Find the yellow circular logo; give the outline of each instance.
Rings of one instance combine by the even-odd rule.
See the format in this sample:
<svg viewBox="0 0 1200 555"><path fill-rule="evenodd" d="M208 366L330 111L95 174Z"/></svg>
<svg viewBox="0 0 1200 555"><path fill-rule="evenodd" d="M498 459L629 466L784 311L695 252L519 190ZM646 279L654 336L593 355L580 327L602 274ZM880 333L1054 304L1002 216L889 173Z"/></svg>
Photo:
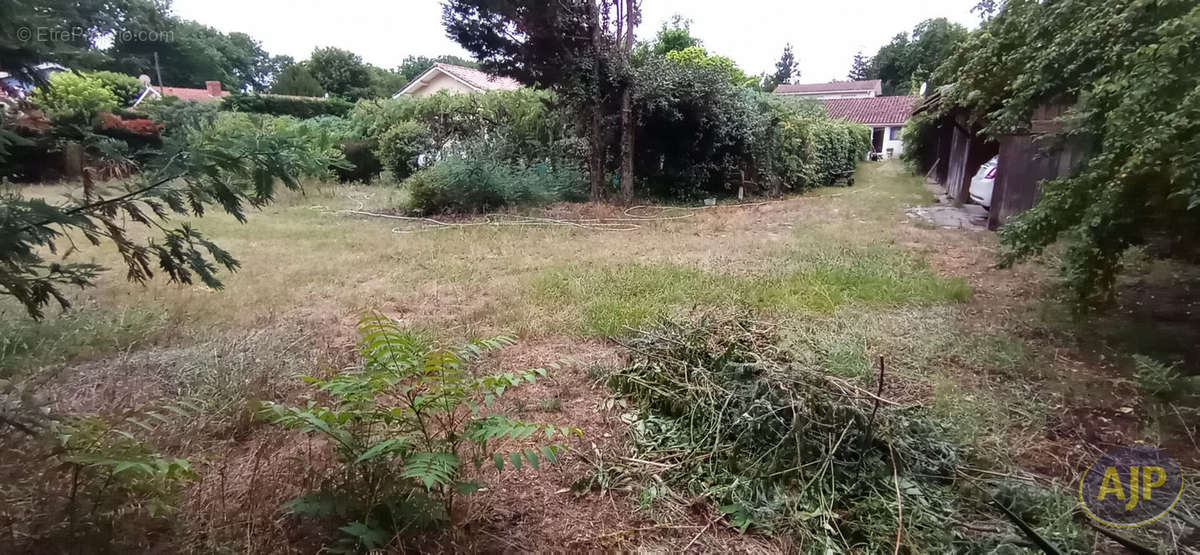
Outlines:
<svg viewBox="0 0 1200 555"><path fill-rule="evenodd" d="M1089 517L1105 525L1124 528L1146 525L1160 518L1174 507L1181 497L1183 488L1183 474L1178 463L1161 450L1147 446L1132 446L1119 448L1106 453L1083 473L1079 485L1079 498L1082 506Z"/></svg>

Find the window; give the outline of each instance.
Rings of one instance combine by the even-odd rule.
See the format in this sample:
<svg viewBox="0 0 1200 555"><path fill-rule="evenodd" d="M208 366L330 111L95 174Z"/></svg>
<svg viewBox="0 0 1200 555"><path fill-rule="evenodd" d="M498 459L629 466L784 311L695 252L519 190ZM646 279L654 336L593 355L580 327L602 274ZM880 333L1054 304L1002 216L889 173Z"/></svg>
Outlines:
<svg viewBox="0 0 1200 555"><path fill-rule="evenodd" d="M900 140L901 138L902 127L899 126L889 127L889 134L890 132L889 140Z"/></svg>

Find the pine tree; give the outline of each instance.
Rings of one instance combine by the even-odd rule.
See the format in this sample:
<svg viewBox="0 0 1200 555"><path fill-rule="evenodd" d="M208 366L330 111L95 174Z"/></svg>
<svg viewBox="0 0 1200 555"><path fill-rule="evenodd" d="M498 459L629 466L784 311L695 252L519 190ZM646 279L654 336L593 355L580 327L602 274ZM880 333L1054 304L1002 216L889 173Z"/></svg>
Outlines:
<svg viewBox="0 0 1200 555"><path fill-rule="evenodd" d="M785 47L779 61L775 64L776 70L772 76L772 80L775 85L790 83L794 78L798 78L800 74L797 62L793 53L791 44L789 43Z"/></svg>
<svg viewBox="0 0 1200 555"><path fill-rule="evenodd" d="M865 80L870 78L870 59L863 55L862 51L858 51L855 55L852 63L852 67L847 77L853 81Z"/></svg>

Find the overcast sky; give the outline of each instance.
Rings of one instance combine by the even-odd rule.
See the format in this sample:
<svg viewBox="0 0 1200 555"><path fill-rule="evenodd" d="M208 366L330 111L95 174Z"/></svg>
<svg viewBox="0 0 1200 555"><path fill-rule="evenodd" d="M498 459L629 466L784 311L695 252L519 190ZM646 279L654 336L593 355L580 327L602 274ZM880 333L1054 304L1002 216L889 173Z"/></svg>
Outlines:
<svg viewBox="0 0 1200 555"><path fill-rule="evenodd" d="M969 12L977 0L832 0L643 0L643 22L637 31L640 38L651 38L664 21L676 13L693 20L693 34L701 38L709 52L731 57L751 75L772 69L786 43L792 43L801 68L801 83L844 79L855 52L861 50L869 56L898 32L907 32L921 20L943 16L974 29L979 19ZM341 0L334 2L310 0L174 0L175 14L227 31L242 31L256 38L272 55L285 54L300 60L307 58L315 46L335 46L353 51L375 65L392 68L408 55L467 54L446 36L440 22L440 0Z"/></svg>

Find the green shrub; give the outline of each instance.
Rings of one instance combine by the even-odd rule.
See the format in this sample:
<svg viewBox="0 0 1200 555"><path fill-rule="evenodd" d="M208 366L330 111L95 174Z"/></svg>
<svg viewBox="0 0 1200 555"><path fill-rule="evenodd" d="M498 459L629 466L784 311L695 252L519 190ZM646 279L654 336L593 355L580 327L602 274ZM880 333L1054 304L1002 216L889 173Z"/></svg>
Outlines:
<svg viewBox="0 0 1200 555"><path fill-rule="evenodd" d="M1134 355L1135 371L1135 378L1138 388L1144 395L1156 397L1168 401L1189 396L1200 391L1200 377L1194 376L1182 376L1177 369L1177 364L1168 365L1146 355Z"/></svg>
<svg viewBox="0 0 1200 555"><path fill-rule="evenodd" d="M300 126L320 132L325 133L335 140L358 139L361 137L352 123L346 118L342 117L325 115L302 119L298 123Z"/></svg>
<svg viewBox="0 0 1200 555"><path fill-rule="evenodd" d="M340 182L356 182L369 183L381 173L383 167L380 161L374 154L374 144L369 141L358 139L344 139L338 146L345 159L352 167L334 169Z"/></svg>
<svg viewBox="0 0 1200 555"><path fill-rule="evenodd" d="M579 169L567 163L556 164L542 163L523 167L486 157L470 156L451 156L415 173L403 183L410 193L411 209L426 214L460 212L484 212L506 206L528 204L544 204L558 200L577 200L581 194L584 177Z"/></svg>
<svg viewBox="0 0 1200 555"><path fill-rule="evenodd" d="M828 118L823 112L817 113L809 106L786 100L771 102L774 124L770 155L772 162L772 170L785 187L796 190L830 185L841 172L854 170L857 164L870 149L870 129L865 125Z"/></svg>
<svg viewBox="0 0 1200 555"><path fill-rule="evenodd" d="M556 436L583 435L579 429L548 426L519 421L498 414L482 415L505 391L548 375L542 368L476 378L467 367L484 353L514 343L507 337L476 341L455 349L438 347L419 337L403 331L379 314L364 318L360 324L363 365L357 370L340 372L328 380L306 378L327 401L293 408L268 402L263 412L280 425L325 437L341 469L327 478L320 490L294 500L286 506L296 515L337 519L345 523L338 547L347 550L377 550L392 542L395 536L454 519L454 499L478 490L484 483L464 481L462 470L465 465L496 467L497 474L509 465L518 470L527 464L537 470L543 462L555 463L565 447L558 444L520 448L511 444L535 436L549 440Z"/></svg>
<svg viewBox="0 0 1200 555"><path fill-rule="evenodd" d="M234 93L224 98L221 108L228 111L254 113L303 118L309 118L321 116L346 116L354 106L351 102L336 98L323 99L286 96Z"/></svg>
<svg viewBox="0 0 1200 555"><path fill-rule="evenodd" d="M401 121L387 130L379 137L376 151L380 162L398 179L406 179L418 169L421 155L433 155L433 141L431 129L425 124L413 121Z"/></svg>
<svg viewBox="0 0 1200 555"><path fill-rule="evenodd" d="M164 135L173 136L186 133L189 129L196 129L210 125L216 120L220 108L214 103L205 103L194 101L184 101L174 97L167 97L159 99L149 100L138 105L137 110L164 126Z"/></svg>
<svg viewBox="0 0 1200 555"><path fill-rule="evenodd" d="M89 72L87 76L100 80L104 87L114 94L120 107L129 107L140 96L145 89L140 81L135 77L121 73L106 71Z"/></svg>
<svg viewBox="0 0 1200 555"><path fill-rule="evenodd" d="M914 171L921 174L927 173L936 161L937 157L936 119L926 113L913 115L905 124L902 133L905 139L901 159Z"/></svg>
<svg viewBox="0 0 1200 555"><path fill-rule="evenodd" d="M109 418L94 416L82 417L56 413L29 385L0 380L0 437L6 442L6 459L0 463L7 470L22 464L26 479L5 481L6 516L30 523L29 532L6 540L13 552L70 551L56 548L79 544L100 552L145 552L148 533L169 531L179 495L196 476L187 460L165 456L136 434L158 431L161 426L173 425L177 418L195 419L200 409L186 404L171 405L148 411L131 411Z"/></svg>
<svg viewBox="0 0 1200 555"><path fill-rule="evenodd" d="M337 171L350 169L339 148L339 142L327 133L304 125L297 118L244 113L220 112L211 124L191 132L197 136L207 136L217 141L235 144L244 137L269 136L292 141L293 150L276 153L294 168L303 168L303 175L323 177L329 175L330 170ZM328 166L318 165L319 160L330 162Z"/></svg>
<svg viewBox="0 0 1200 555"><path fill-rule="evenodd" d="M391 129L406 122L421 124L429 129L434 148L439 149L453 143L471 142L485 137L493 143L491 155L496 158L519 162L563 155L557 147L571 134L571 114L558 108L558 99L553 93L531 89L471 94L455 94L441 93L425 97L401 97L396 99L359 101L349 117L364 138L376 140L381 146L385 144L384 137Z"/></svg>
<svg viewBox="0 0 1200 555"><path fill-rule="evenodd" d="M759 190L778 190L770 182L795 190L830 184L838 173L852 170L870 149L870 129L861 124L831 119L818 103L780 97L752 90L733 82L723 64L684 63L659 58L640 68L635 94L638 128L635 142L637 177L644 182L642 189L655 196L687 199L705 195L733 192L744 181L759 185Z"/></svg>
<svg viewBox="0 0 1200 555"><path fill-rule="evenodd" d="M110 112L118 108L118 97L106 87L105 83L101 78L69 72L59 72L51 75L48 86L38 87L32 96L33 103L39 107L53 120L86 123L92 121L99 112Z"/></svg>

